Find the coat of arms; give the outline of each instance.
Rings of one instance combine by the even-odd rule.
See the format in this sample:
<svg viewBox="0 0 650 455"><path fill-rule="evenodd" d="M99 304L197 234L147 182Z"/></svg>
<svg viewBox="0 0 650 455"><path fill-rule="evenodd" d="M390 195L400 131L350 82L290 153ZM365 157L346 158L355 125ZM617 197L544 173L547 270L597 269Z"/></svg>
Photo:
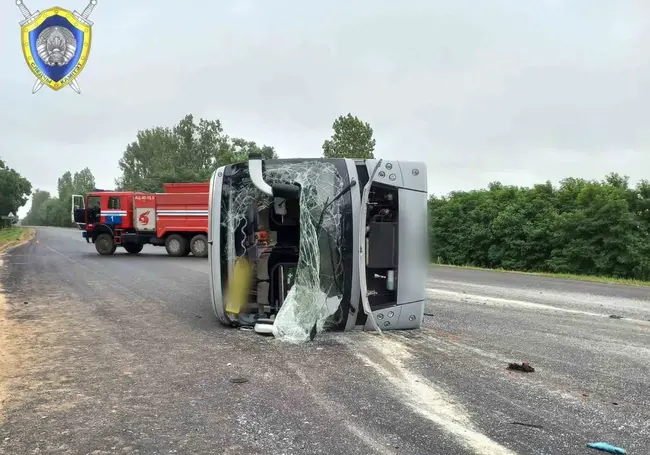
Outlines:
<svg viewBox="0 0 650 455"><path fill-rule="evenodd" d="M28 66L37 79L33 87L32 93L36 93L44 84L56 91L66 86L70 86L75 92L80 93L80 89L76 79L83 69L88 59L91 46L91 30L93 23L88 19L98 0L91 0L82 13L68 11L60 7L55 7L42 11L31 13L22 0L16 0L16 4L25 18L20 24L21 28L21 47Z"/></svg>

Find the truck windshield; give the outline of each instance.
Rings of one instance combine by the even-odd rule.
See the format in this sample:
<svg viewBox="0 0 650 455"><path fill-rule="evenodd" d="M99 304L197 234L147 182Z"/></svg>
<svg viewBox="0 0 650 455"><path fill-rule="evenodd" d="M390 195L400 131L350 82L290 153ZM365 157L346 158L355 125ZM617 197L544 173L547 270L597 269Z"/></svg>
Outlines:
<svg viewBox="0 0 650 455"><path fill-rule="evenodd" d="M95 208L99 209L100 207L100 197L98 196L89 196L88 198L87 207L90 208Z"/></svg>

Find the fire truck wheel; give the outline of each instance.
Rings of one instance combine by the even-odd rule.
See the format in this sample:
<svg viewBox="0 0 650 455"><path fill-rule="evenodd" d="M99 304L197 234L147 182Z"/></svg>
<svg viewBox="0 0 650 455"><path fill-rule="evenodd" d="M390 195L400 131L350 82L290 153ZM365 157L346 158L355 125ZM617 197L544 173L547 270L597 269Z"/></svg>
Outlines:
<svg viewBox="0 0 650 455"><path fill-rule="evenodd" d="M132 254L137 254L141 252L143 248L143 245L139 244L127 244L129 245L124 245L124 249L129 253Z"/></svg>
<svg viewBox="0 0 650 455"><path fill-rule="evenodd" d="M208 253L208 244L206 236L202 234L198 234L193 237L190 242L190 249L192 254L196 257L207 257Z"/></svg>
<svg viewBox="0 0 650 455"><path fill-rule="evenodd" d="M95 240L95 245L97 252L101 255L112 255L116 250L116 246L113 241L111 234L103 233L98 236Z"/></svg>
<svg viewBox="0 0 650 455"><path fill-rule="evenodd" d="M172 234L167 237L165 242L165 246L167 253L171 256L178 257L188 255L189 251L188 243L186 238L178 234Z"/></svg>

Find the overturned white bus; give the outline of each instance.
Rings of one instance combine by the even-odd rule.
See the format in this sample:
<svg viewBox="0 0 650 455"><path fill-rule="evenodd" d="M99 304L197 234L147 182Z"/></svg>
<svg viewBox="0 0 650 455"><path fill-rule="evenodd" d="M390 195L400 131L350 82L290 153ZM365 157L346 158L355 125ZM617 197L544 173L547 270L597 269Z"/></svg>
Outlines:
<svg viewBox="0 0 650 455"><path fill-rule="evenodd" d="M215 171L210 181L209 226L209 255L212 303L217 318L222 324L248 327L286 339L298 341L312 339L320 330L386 330L419 328L423 319L428 265L427 204L427 176L425 163L404 161L337 159L290 159L266 160L252 155L248 162L223 166ZM234 264L243 257L251 267L245 306L236 312L228 311L226 290L233 276Z"/></svg>

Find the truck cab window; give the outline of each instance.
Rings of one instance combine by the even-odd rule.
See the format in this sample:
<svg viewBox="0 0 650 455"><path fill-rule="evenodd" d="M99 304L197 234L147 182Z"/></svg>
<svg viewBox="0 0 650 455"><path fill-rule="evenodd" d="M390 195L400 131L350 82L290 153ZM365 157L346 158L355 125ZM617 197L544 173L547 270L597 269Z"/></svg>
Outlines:
<svg viewBox="0 0 650 455"><path fill-rule="evenodd" d="M111 210L120 209L120 198L118 197L113 197L115 196L111 197L110 197L108 201L108 209Z"/></svg>
<svg viewBox="0 0 650 455"><path fill-rule="evenodd" d="M99 196L89 196L87 201L88 213L88 223L92 224L100 221L100 210L101 200Z"/></svg>
<svg viewBox="0 0 650 455"><path fill-rule="evenodd" d="M87 207L90 208L95 208L99 209L100 207L100 197L98 196L90 196L89 198L88 196Z"/></svg>

